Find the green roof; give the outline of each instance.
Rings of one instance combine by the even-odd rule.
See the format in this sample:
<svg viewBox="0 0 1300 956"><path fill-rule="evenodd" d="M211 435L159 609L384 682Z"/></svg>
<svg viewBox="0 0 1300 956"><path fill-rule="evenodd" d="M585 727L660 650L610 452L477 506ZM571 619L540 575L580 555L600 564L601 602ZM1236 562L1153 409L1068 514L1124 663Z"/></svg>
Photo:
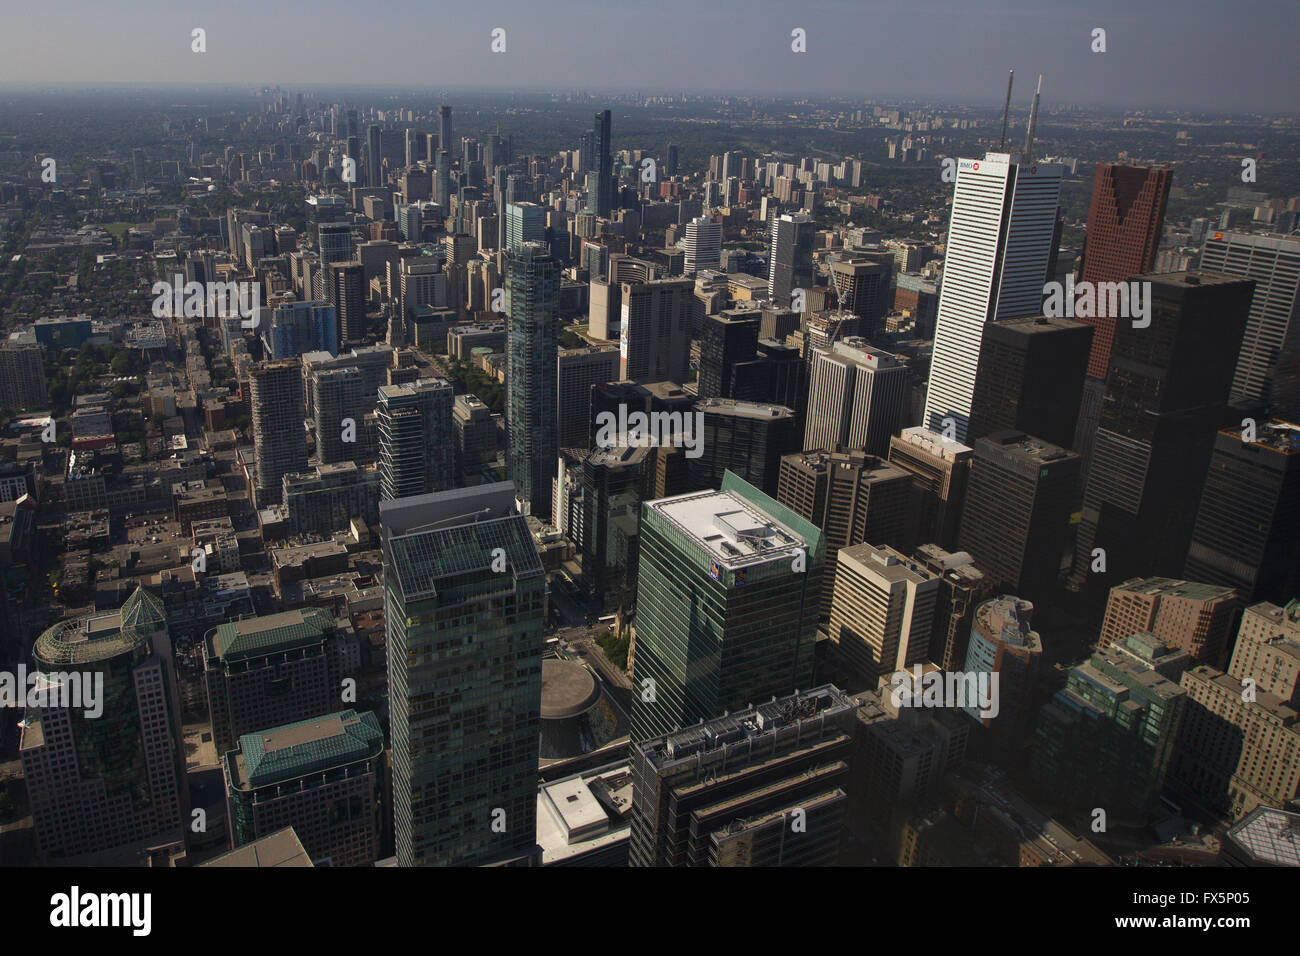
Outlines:
<svg viewBox="0 0 1300 956"><path fill-rule="evenodd" d="M129 628L142 633L150 633L166 629L166 614L163 603L159 598L141 586L136 589L123 605L121 609L122 621L121 625L124 630Z"/></svg>
<svg viewBox="0 0 1300 956"><path fill-rule="evenodd" d="M248 657L265 655L307 644L315 643L335 628L334 619L327 610L312 607L221 624L208 634L208 656L228 661Z"/></svg>
<svg viewBox="0 0 1300 956"><path fill-rule="evenodd" d="M375 757L384 750L383 733L373 713L347 710L240 736L239 747L245 772L243 776L248 788L258 788Z"/></svg>

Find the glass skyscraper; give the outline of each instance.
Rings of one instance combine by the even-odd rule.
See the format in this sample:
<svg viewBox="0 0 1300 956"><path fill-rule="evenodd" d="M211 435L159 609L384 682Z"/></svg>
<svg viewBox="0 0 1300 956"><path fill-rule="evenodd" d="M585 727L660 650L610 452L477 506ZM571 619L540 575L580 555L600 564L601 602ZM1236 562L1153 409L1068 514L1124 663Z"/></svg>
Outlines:
<svg viewBox="0 0 1300 956"><path fill-rule="evenodd" d="M502 865L531 855L535 842L541 699L541 669L546 591L545 574L524 517L514 508L515 488L509 481L401 499L381 503L392 755L393 813L398 865Z"/></svg>
<svg viewBox="0 0 1300 956"><path fill-rule="evenodd" d="M557 418L557 326L556 311L561 277L559 264L540 243L526 243L507 251L505 276L507 393L506 405L508 477L516 484L522 511L543 516L550 514L553 471L558 453Z"/></svg>

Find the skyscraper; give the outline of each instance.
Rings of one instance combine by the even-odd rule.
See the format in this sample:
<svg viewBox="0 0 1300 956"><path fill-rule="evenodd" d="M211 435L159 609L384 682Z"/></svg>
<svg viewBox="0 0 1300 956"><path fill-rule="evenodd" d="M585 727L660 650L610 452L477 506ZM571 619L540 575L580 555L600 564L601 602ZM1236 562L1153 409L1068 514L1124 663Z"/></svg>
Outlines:
<svg viewBox="0 0 1300 956"><path fill-rule="evenodd" d="M438 145L441 150L446 150L450 156L454 141L452 122L452 108L444 103L438 107L438 120L439 124Z"/></svg>
<svg viewBox="0 0 1300 956"><path fill-rule="evenodd" d="M382 173L381 138L381 128L377 125L370 125L367 130L367 186L373 188L381 187L384 182Z"/></svg>
<svg viewBox="0 0 1300 956"><path fill-rule="evenodd" d="M354 367L319 367L312 370L310 384L312 392L313 424L317 456L323 465L347 461L365 461L371 459L374 450L372 441L367 440L364 418L374 405L373 397L365 392L365 379L360 369Z"/></svg>
<svg viewBox="0 0 1300 956"><path fill-rule="evenodd" d="M505 250L511 249L526 242L541 243L545 242L546 226L546 210L538 204L530 202L509 203L506 208Z"/></svg>
<svg viewBox="0 0 1300 956"><path fill-rule="evenodd" d="M596 114L593 128L594 138L595 159L593 170L597 177L597 188L590 207L598 217L608 219L611 215L615 202L615 183L612 162L611 127L611 111L605 110Z"/></svg>
<svg viewBox="0 0 1300 956"><path fill-rule="evenodd" d="M1015 429L1070 449L1075 433L1093 328L1073 319L1038 316L993 323L986 328L979 359L967 436L968 443L1000 430Z"/></svg>
<svg viewBox="0 0 1300 956"><path fill-rule="evenodd" d="M456 483L455 460L456 443L452 425L453 391L450 383L440 378L429 378L406 384L381 386L378 390L377 414L379 441L380 498L386 500L409 497L451 489Z"/></svg>
<svg viewBox="0 0 1300 956"><path fill-rule="evenodd" d="M171 642L162 601L139 587L118 610L58 622L39 636L34 645L35 687L48 695L47 706L25 708L18 753L34 822L38 860L45 865L88 854L182 840L187 804L179 710ZM79 689L81 699L57 699ZM18 690L24 700L29 690L25 681Z"/></svg>
<svg viewBox="0 0 1300 956"><path fill-rule="evenodd" d="M1217 433L1183 574L1190 579L1235 587L1245 600L1269 600L1282 603L1300 592L1300 425L1275 420L1257 424L1255 441L1246 441L1241 428L1228 428Z"/></svg>
<svg viewBox="0 0 1300 956"><path fill-rule="evenodd" d="M915 541L918 545L932 543L944 548L955 547L959 522L974 449L920 426L902 429L900 434L890 438L889 463L911 474L914 490L912 512L915 516Z"/></svg>
<svg viewBox="0 0 1300 956"><path fill-rule="evenodd" d="M862 335L869 338L878 333L891 301L892 271L895 256L888 252L840 252L830 259L831 280L837 294L839 309L853 312L863 319Z"/></svg>
<svg viewBox="0 0 1300 956"><path fill-rule="evenodd" d="M984 602L975 610L964 670L968 674L998 675L998 692L993 698L997 704L997 713L984 714L980 708L968 701L965 707L968 714L983 725L992 748L1001 752L1015 754L1027 741L1027 728L1034 709L1039 672L1042 666L1043 644L1039 634L1030 628L1034 605L1017 597L1004 594Z"/></svg>
<svg viewBox="0 0 1300 956"><path fill-rule="evenodd" d="M624 282L620 291L622 315L619 334L622 378L643 383L668 380L681 384L686 380L690 360L692 317L695 304L693 283L688 279L655 279L643 282Z"/></svg>
<svg viewBox="0 0 1300 956"><path fill-rule="evenodd" d="M440 147L437 152L435 158L435 187L434 196L443 218L448 215L450 208L451 184L451 154L449 149L445 147Z"/></svg>
<svg viewBox="0 0 1300 956"><path fill-rule="evenodd" d="M727 474L719 491L703 491L644 503L642 510L634 684L639 690L632 709L632 740L641 741L744 707L750 701L788 694L809 682L824 551L819 530L735 476Z"/></svg>
<svg viewBox="0 0 1300 956"><path fill-rule="evenodd" d="M559 349L557 356L557 443L560 448L590 448L591 405L591 389L593 385L616 381L621 378L619 349L610 345L567 349Z"/></svg>
<svg viewBox="0 0 1300 956"><path fill-rule="evenodd" d="M1015 430L1004 430L976 440L958 538L959 547L973 556L976 565L999 586L1038 599L1046 598L1055 587L1066 548L1072 503L1077 485L1080 461L1075 453Z"/></svg>
<svg viewBox="0 0 1300 956"><path fill-rule="evenodd" d="M851 337L834 343L830 351L814 351L810 358L810 380L803 448L809 450L865 449L870 455L884 456L888 451L891 437L898 429L910 393L911 373L893 354L877 349L863 338Z"/></svg>
<svg viewBox="0 0 1300 956"><path fill-rule="evenodd" d="M1044 282L1052 249L1062 170L1060 165L1021 162L1009 154L988 153L983 160L959 159L945 258L945 271L939 302L936 334L923 425L965 442L984 331L989 322L1040 314ZM945 432L945 419L951 419L953 428Z"/></svg>
<svg viewBox="0 0 1300 956"><path fill-rule="evenodd" d="M515 488L509 482L382 502L385 609L391 723L393 816L398 865L479 865L509 862L531 855L534 846L541 701L541 664L546 593L545 574L524 517L514 511Z"/></svg>
<svg viewBox="0 0 1300 956"><path fill-rule="evenodd" d="M813 284L812 246L817 223L812 216L801 214L783 214L773 221L771 231L768 297L779 307L790 307L792 291L797 288L808 290Z"/></svg>
<svg viewBox="0 0 1300 956"><path fill-rule="evenodd" d="M721 223L715 222L708 218L702 216L691 220L686 224L683 242L684 256L684 275L693 276L701 270L718 269L720 261L722 233Z"/></svg>
<svg viewBox="0 0 1300 956"><path fill-rule="evenodd" d="M700 364L697 393L702 398L732 398L732 371L737 362L753 358L756 353L761 315L757 310L732 309L720 313L704 315L700 336Z"/></svg>
<svg viewBox="0 0 1300 956"><path fill-rule="evenodd" d="M1186 560L1197 508L1217 430L1225 424L1229 388L1254 283L1213 273L1190 272L1143 277L1152 284L1147 325L1136 328L1130 321L1118 324L1101 421L1085 486L1082 518L1078 529L1071 586L1078 589L1141 575L1180 573ZM1104 555L1106 574L1092 571Z"/></svg>
<svg viewBox="0 0 1300 956"><path fill-rule="evenodd" d="M1130 579L1110 589L1104 620L1097 644L1099 648L1121 645L1134 633L1147 632L1168 643L1187 651L1194 663L1206 663L1220 668L1226 656L1232 624L1241 602L1237 592L1231 588L1175 579L1154 577Z"/></svg>
<svg viewBox="0 0 1300 956"><path fill-rule="evenodd" d="M782 457L798 451L800 443L796 419L792 410L781 406L726 399L711 398L698 401L694 410L703 416L698 457L688 457L687 465L692 486L696 488L711 488L718 485L728 470L769 495L776 495Z"/></svg>
<svg viewBox="0 0 1300 956"><path fill-rule="evenodd" d="M307 462L306 438L304 429L305 415L301 366L297 360L286 359L253 364L249 370L251 414L254 437L255 464L254 497L256 507L263 508L282 501L282 476L306 470Z"/></svg>
<svg viewBox="0 0 1300 956"><path fill-rule="evenodd" d="M1277 406L1284 395L1274 394L1279 362L1300 352L1300 237L1269 234L1222 233L1216 232L1207 236L1201 258L1200 269L1254 280L1256 284L1232 381L1232 398L1253 398ZM1300 414L1300 408L1282 407L1279 412L1285 416ZM1284 397L1294 406L1300 396L1293 392Z"/></svg>
<svg viewBox="0 0 1300 956"><path fill-rule="evenodd" d="M14 410L29 409L43 409L49 401L43 363L43 352L41 346L33 342L20 344L13 340L0 341L0 407Z"/></svg>
<svg viewBox="0 0 1300 956"><path fill-rule="evenodd" d="M560 266L541 243L526 243L507 250L505 272L507 397L506 404L507 445L507 472L518 491L521 509L527 514L549 515L555 464L558 453L557 426L557 330L556 313L560 282Z"/></svg>

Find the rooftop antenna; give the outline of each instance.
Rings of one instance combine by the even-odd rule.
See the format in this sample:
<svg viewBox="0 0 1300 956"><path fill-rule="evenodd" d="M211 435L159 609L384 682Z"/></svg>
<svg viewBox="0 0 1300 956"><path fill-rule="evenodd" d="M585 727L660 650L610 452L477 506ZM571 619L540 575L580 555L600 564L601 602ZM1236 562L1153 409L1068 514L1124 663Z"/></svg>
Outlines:
<svg viewBox="0 0 1300 956"><path fill-rule="evenodd" d="M1038 82L1031 110L1024 151L1023 162L1030 162L1032 158L1032 149L1040 98L1042 77L1040 73L1038 78Z"/></svg>
<svg viewBox="0 0 1300 956"><path fill-rule="evenodd" d="M1014 74L1014 70L1009 70L1007 89L1002 122L1002 130L999 148L999 152L1005 152L1007 127L1010 101Z"/></svg>

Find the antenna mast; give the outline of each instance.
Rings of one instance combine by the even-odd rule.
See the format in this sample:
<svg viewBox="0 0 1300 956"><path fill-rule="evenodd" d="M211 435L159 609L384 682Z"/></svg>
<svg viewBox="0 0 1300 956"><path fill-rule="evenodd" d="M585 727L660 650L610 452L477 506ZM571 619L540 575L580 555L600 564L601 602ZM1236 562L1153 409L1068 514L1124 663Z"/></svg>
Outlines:
<svg viewBox="0 0 1300 956"><path fill-rule="evenodd" d="M1009 70L1006 98L1004 105L1004 112L1002 120L1002 129L999 147L999 152L1005 152L1007 127L1012 86L1014 75L1014 70Z"/></svg>
<svg viewBox="0 0 1300 956"><path fill-rule="evenodd" d="M1021 160L1024 162L1030 162L1032 157L1032 149L1040 98L1042 77L1040 73L1038 79L1038 83L1033 102L1027 133L1024 155Z"/></svg>

